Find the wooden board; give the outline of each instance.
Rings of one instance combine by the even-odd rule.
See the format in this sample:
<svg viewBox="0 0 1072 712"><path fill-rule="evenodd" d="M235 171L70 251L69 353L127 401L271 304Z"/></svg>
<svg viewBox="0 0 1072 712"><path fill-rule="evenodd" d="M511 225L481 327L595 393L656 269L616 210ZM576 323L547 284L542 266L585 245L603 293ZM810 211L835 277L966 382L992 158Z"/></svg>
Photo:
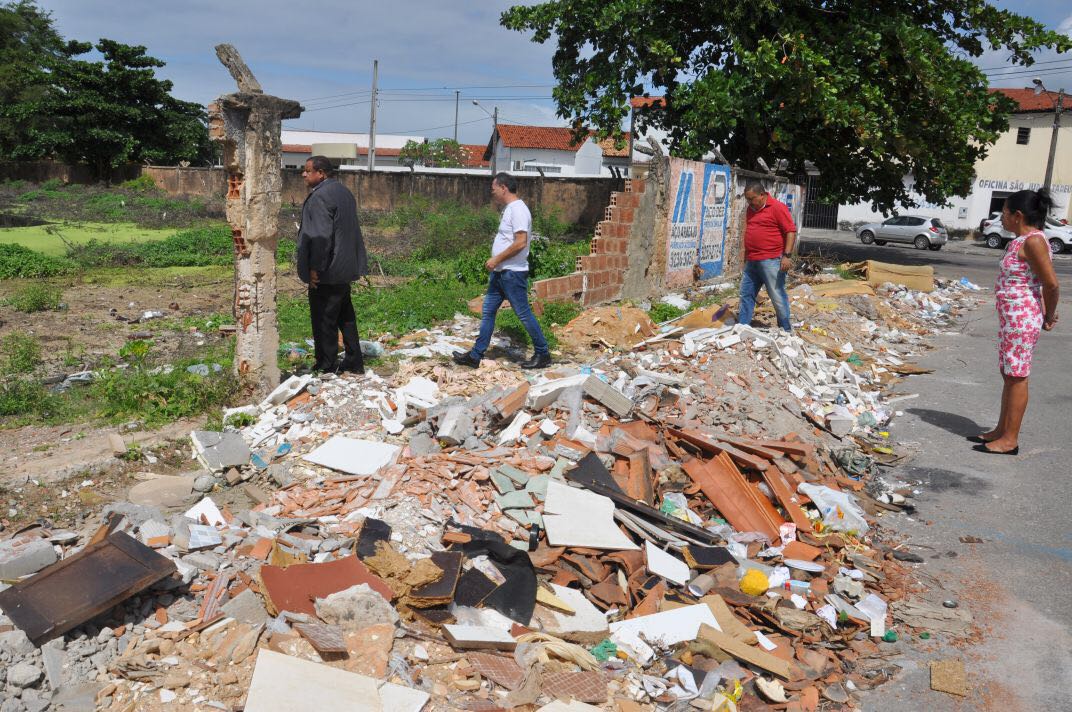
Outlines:
<svg viewBox="0 0 1072 712"><path fill-rule="evenodd" d="M92 619L176 571L175 563L122 532L113 532L100 541L89 545L81 551L44 569L31 578L0 592L0 609L37 646Z"/></svg>

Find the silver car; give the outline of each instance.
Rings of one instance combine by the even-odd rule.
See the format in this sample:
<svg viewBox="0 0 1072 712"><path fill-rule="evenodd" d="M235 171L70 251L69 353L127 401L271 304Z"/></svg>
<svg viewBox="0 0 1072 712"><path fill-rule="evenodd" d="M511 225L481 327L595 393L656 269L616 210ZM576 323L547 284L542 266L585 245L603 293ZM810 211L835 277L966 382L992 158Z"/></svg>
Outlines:
<svg viewBox="0 0 1072 712"><path fill-rule="evenodd" d="M918 249L940 250L948 240L948 234L946 228L938 218L908 215L906 216L894 216L880 223L869 223L856 228L855 233L862 243L868 245L872 243L881 246L891 242L896 242L912 244Z"/></svg>
<svg viewBox="0 0 1072 712"><path fill-rule="evenodd" d="M1043 232L1050 246L1051 254L1059 254L1072 248L1072 226L1058 221L1047 215ZM1016 235L1004 229L1001 222L1001 212L992 212L989 217L981 222L981 231L985 238L987 246L996 249L1005 247Z"/></svg>

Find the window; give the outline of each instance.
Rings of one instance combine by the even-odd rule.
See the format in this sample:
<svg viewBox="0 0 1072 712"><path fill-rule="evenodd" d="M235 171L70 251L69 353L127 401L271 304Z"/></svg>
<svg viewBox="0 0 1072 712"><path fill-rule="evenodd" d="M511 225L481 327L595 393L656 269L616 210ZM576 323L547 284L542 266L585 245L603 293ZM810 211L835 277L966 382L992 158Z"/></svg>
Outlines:
<svg viewBox="0 0 1072 712"><path fill-rule="evenodd" d="M1017 130L1017 134L1016 143L1019 145L1027 145L1029 142L1031 128L1029 127L1019 127Z"/></svg>
<svg viewBox="0 0 1072 712"><path fill-rule="evenodd" d="M911 226L921 226L926 222L925 219L916 217L911 217L905 219L904 225Z"/></svg>

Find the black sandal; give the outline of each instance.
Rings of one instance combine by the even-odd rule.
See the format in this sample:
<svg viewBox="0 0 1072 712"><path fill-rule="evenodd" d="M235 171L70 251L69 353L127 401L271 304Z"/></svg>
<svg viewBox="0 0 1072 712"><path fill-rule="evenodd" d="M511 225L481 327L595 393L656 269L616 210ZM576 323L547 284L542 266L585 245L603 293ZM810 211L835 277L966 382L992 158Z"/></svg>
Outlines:
<svg viewBox="0 0 1072 712"><path fill-rule="evenodd" d="M998 451L987 448L985 443L981 443L974 446L972 449L979 452L996 455L1010 455L1014 456L1019 454L1019 445L1010 450L1006 451Z"/></svg>

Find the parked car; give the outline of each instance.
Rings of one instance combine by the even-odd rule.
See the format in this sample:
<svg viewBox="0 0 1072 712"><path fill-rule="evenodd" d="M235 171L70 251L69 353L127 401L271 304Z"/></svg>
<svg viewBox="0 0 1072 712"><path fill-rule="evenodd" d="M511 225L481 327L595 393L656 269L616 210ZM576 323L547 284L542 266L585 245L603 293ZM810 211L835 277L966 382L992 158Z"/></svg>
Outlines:
<svg viewBox="0 0 1072 712"><path fill-rule="evenodd" d="M875 244L881 246L891 242L911 243L918 249L940 250L948 240L948 234L946 228L938 218L907 215L892 217L880 223L869 223L856 228L855 234L864 245Z"/></svg>
<svg viewBox="0 0 1072 712"><path fill-rule="evenodd" d="M1043 232L1049 243L1052 254L1059 254L1072 248L1072 226L1047 216ZM1012 233L1003 229L1001 222L1001 212L993 212L988 219L984 220L981 227L981 231L988 247L1004 249L1008 242L1015 237Z"/></svg>

